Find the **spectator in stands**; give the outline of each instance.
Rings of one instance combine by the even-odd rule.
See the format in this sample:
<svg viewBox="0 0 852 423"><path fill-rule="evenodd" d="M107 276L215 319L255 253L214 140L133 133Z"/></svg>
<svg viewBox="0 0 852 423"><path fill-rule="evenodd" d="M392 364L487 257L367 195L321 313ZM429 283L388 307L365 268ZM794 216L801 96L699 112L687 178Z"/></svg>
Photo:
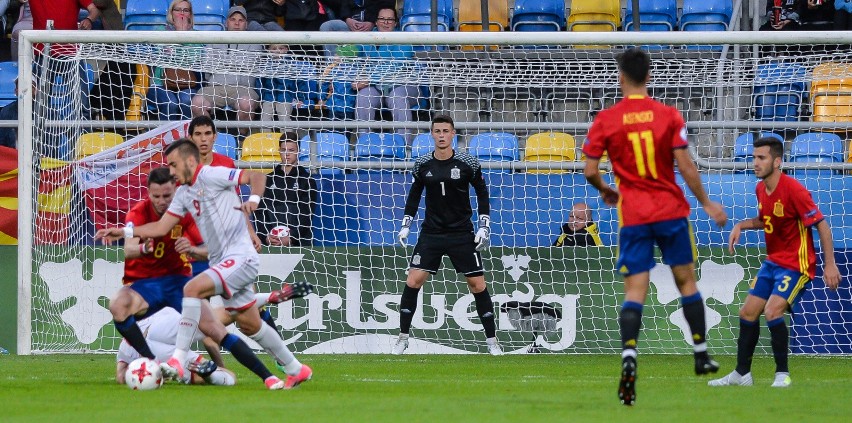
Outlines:
<svg viewBox="0 0 852 423"><path fill-rule="evenodd" d="M821 31L826 30L833 30L834 26L834 17L835 13L834 0L799 0L799 6L798 13L800 17L800 25L799 29L807 31L817 30Z"/></svg>
<svg viewBox="0 0 852 423"><path fill-rule="evenodd" d="M18 19L12 29L11 40L11 56L13 61L18 61L18 39L21 31L33 29L33 19L28 0L19 0L21 4Z"/></svg>
<svg viewBox="0 0 852 423"><path fill-rule="evenodd" d="M767 21L759 28L761 31L798 30L800 23L799 9L798 0L767 0L766 13Z"/></svg>
<svg viewBox="0 0 852 423"><path fill-rule="evenodd" d="M328 20L328 15L325 6L319 0L285 0L286 4L285 21L285 29L288 31L318 31L322 23Z"/></svg>
<svg viewBox="0 0 852 423"><path fill-rule="evenodd" d="M104 30L123 30L124 28L123 19L115 0L91 0L100 12L102 26Z"/></svg>
<svg viewBox="0 0 852 423"><path fill-rule="evenodd" d="M322 83L320 90L322 99L317 104L326 109L328 118L332 120L351 120L354 116L357 92L353 87L353 83L356 78L356 67L351 63L345 62L345 57L357 56L357 47L352 45L341 45L336 50L336 55L324 70L320 78Z"/></svg>
<svg viewBox="0 0 852 423"><path fill-rule="evenodd" d="M276 57L275 61L278 69L288 69L295 75L287 78L259 78L258 82L261 99L261 121L274 121L277 116L279 121L291 121L294 110L302 110L304 114L310 114L309 108L313 107L319 100L319 94L316 79L315 67L309 62L296 60L288 55L288 46L283 44L272 44L267 47L267 52Z"/></svg>
<svg viewBox="0 0 852 423"><path fill-rule="evenodd" d="M834 21L834 30L852 30L852 0L835 0L834 3L835 10Z"/></svg>
<svg viewBox="0 0 852 423"><path fill-rule="evenodd" d="M561 233L552 246L560 247L564 246L571 247L601 246L602 242L600 238L598 228L595 222L593 222L591 210L587 204L582 202L579 202L574 204L570 213L568 222L562 225Z"/></svg>
<svg viewBox="0 0 852 423"><path fill-rule="evenodd" d="M107 61L105 67L100 73L90 95L93 119L118 120L123 120L133 95L133 82L135 71L135 65L125 62ZM101 21L104 30L123 30L124 26L121 14L114 0L92 0L101 12Z"/></svg>
<svg viewBox="0 0 852 423"><path fill-rule="evenodd" d="M236 6L242 6L246 9L248 22L247 31L282 31L284 30L277 20L279 16L283 16L285 0L236 0L232 3Z"/></svg>
<svg viewBox="0 0 852 423"><path fill-rule="evenodd" d="M33 18L33 30L42 30L47 29L47 21L52 20L54 24L53 29L58 30L91 30L94 22L100 15L100 11L92 2L92 0L28 0ZM89 14L83 20L78 22L78 15L81 8L87 10Z"/></svg>
<svg viewBox="0 0 852 423"><path fill-rule="evenodd" d="M195 72L180 68L167 68L155 67L153 71L152 84L146 95L148 103L154 105L148 109L153 109L157 115L159 120L180 120L189 119L192 114L190 105L193 97L198 88L199 75ZM172 0L167 12L167 23L164 30L171 31L192 31L194 26L194 17L191 3L186 0ZM197 45L184 45L186 46L164 48L164 55L185 63L189 67L194 59L194 53Z"/></svg>
<svg viewBox="0 0 852 423"><path fill-rule="evenodd" d="M320 27L320 31L358 31L365 32L372 31L380 9L386 8L395 9L395 0L326 0L322 3L334 12L335 16L339 19L334 19L324 22ZM337 45L333 44L325 45L325 52L327 56L336 56Z"/></svg>
<svg viewBox="0 0 852 423"><path fill-rule="evenodd" d="M235 74L213 74L208 77L208 85L200 89L192 99L192 116L210 115L211 111L214 107L220 109L230 107L236 112L237 120L242 121L252 121L252 114L258 105L259 96L255 89L255 77L243 74ZM250 56L245 53L259 52L263 50L263 46L258 44L214 44L210 48L224 50L223 56L234 62L239 63L254 59ZM247 12L243 6L234 6L229 9L225 28L229 31L245 31L247 24ZM248 131L244 128L240 128L241 134Z"/></svg>
<svg viewBox="0 0 852 423"><path fill-rule="evenodd" d="M385 105L389 108L394 122L407 122L412 121L412 107L418 102L419 88L413 85L394 82L393 78L403 72L404 60L413 58L414 53L412 45L360 45L359 50L359 56L364 57L373 61L370 66L373 71L369 77L353 83L353 89L357 90L355 116L358 121L374 121L376 112ZM396 31L398 19L396 10L392 8L384 8L379 11L376 23L376 30L380 32ZM409 140L410 130L406 128L396 131ZM369 129L361 129L359 133L367 133Z"/></svg>
<svg viewBox="0 0 852 423"><path fill-rule="evenodd" d="M312 246L311 220L317 199L317 184L306 169L298 164L299 144L297 134L292 131L285 131L279 142L281 161L267 177L266 187L263 197L255 215L258 231L269 246ZM277 233L272 230L279 225L289 229Z"/></svg>

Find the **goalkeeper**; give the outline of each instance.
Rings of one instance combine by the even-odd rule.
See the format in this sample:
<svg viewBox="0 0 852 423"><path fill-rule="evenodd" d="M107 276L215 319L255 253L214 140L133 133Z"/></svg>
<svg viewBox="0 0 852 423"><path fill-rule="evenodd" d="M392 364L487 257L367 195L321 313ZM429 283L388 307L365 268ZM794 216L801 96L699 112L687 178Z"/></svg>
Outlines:
<svg viewBox="0 0 852 423"><path fill-rule="evenodd" d="M431 132L435 146L434 152L417 158L413 168L413 181L407 198L401 229L397 238L403 248L424 190L426 191L425 214L420 236L410 259L408 276L400 301L400 335L392 350L392 354L402 354L409 345L409 332L417 304L418 293L430 274L436 274L444 254L449 256L457 272L465 275L468 286L475 299L476 309L484 328L489 353L496 356L503 353L497 341L494 307L484 279L484 271L480 251L488 247L490 234L489 197L479 162L469 154L454 151L451 144L456 134L452 119L447 116L436 116L431 122ZM477 197L479 217L478 229L474 235L471 219L472 211L469 196L469 185L474 187Z"/></svg>

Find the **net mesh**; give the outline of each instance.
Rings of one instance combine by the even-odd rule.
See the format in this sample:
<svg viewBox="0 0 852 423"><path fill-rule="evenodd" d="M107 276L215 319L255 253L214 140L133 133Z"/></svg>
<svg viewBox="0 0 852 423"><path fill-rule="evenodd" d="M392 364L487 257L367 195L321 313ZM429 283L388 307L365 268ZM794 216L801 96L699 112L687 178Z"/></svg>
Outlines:
<svg viewBox="0 0 852 423"><path fill-rule="evenodd" d="M454 47L429 45L393 46L400 55L364 57L363 49L339 45L339 56L330 58L265 46L80 43L72 56L37 56L33 125L34 204L32 281L32 351L115 351L119 341L106 305L122 279L122 252L92 242L95 229L122 224L127 208L145 196L145 178L151 167L162 165L162 147L186 133L187 120L202 109L213 115L220 129L214 150L238 160L238 166L269 172L280 159L277 142L284 131L295 130L301 139L300 159L317 183L316 203L310 206L310 247L265 247L258 291L275 290L282 281L307 280L317 287L315 295L271 308L281 331L297 352L389 352L398 329L398 305L410 249L395 246L413 158L429 152L428 117L446 113L455 119L459 135L456 148L477 155L484 165L492 209L492 247L484 256L487 280L498 309L498 337L506 350L587 353L619 351L618 316L622 280L614 271L618 224L615 210L604 205L582 177L581 147L595 114L619 100L616 48L562 48L554 46ZM756 206L753 191L756 180L741 163L748 162L748 137L771 132L784 139L792 162L844 163L852 97L850 51L840 46L741 46L736 49L647 46L652 56L651 94L683 111L710 196L723 202L734 221L752 216ZM727 235L714 227L689 194L699 253L699 285L706 300L710 344L713 351L735 353L739 306L763 256L762 235L749 231L733 256L722 251ZM471 295L446 258L440 271L425 285L414 321L411 351L444 353L485 352L485 342ZM850 315L836 299L849 297L848 284L837 293L826 291L819 277L794 309L791 351L805 353L848 352ZM640 347L643 351L667 353L692 351L677 292L666 266L654 268ZM836 249L845 249L850 226L843 218L849 183L840 170L810 169L795 174L811 191L832 227ZM575 202L589 203L603 247L552 248ZM499 311L499 305L510 301L547 303L560 310L562 316L535 332ZM360 95L353 85L363 82L373 88L372 96ZM416 242L423 211L419 211L409 242ZM796 136L821 133L804 148ZM223 80L242 89L208 89ZM763 339L759 351L768 352L768 339ZM525 169L536 162L544 169Z"/></svg>

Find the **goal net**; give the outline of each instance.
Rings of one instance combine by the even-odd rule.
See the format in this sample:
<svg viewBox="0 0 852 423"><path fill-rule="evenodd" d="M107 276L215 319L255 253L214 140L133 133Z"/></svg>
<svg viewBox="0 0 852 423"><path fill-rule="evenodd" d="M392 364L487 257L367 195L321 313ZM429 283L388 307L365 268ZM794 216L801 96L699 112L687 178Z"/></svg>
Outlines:
<svg viewBox="0 0 852 423"><path fill-rule="evenodd" d="M705 187L735 221L756 215L755 178L749 167L751 141L762 135L782 138L788 150L785 167L807 186L830 223L840 272L849 276L847 249L852 227L844 217L850 198L847 134L852 120L852 42L844 32L826 46L823 35L736 33L429 33L194 33L149 32L106 33L24 32L20 145L19 353L117 350L120 339L111 322L107 301L122 284L123 251L92 241L96 229L123 224L127 209L146 196L146 174L163 163L163 148L185 134L192 115L210 113L219 131L213 151L235 158L237 167L271 172L281 159L278 142L284 132L295 131L300 142L299 158L316 182L315 201L291 209L285 223L255 215L254 222L262 239L271 227L284 223L302 238L302 246L263 247L258 292L274 290L284 281L308 281L317 288L313 296L269 307L281 333L295 351L310 353L388 353L399 329L398 305L412 248L395 244L414 158L430 152L429 119L442 113L454 118L459 136L453 147L479 157L490 192L493 246L482 255L498 318L498 339L509 352L611 353L619 350L618 312L622 300L622 280L616 271L618 216L583 179L581 146L594 115L620 99L615 54L629 44L644 46L652 55L651 95L681 110ZM699 287L705 297L710 348L718 353L735 353L739 308L765 254L762 233L748 231L733 255L724 251L729 229L717 229L688 193L698 252ZM486 351L482 329L463 278L447 259L423 289L414 318L410 351L417 353L473 353ZM852 353L849 280L836 292L826 289L819 274L793 308L790 347L793 353ZM658 257L645 310L640 348L647 353L687 353L692 347L671 273ZM588 204L600 246L554 247L578 202ZM423 216L422 204L408 242L416 242ZM50 54L33 54L33 43L47 43ZM761 353L770 352L767 337L758 346ZM604 159L605 180L615 183Z"/></svg>

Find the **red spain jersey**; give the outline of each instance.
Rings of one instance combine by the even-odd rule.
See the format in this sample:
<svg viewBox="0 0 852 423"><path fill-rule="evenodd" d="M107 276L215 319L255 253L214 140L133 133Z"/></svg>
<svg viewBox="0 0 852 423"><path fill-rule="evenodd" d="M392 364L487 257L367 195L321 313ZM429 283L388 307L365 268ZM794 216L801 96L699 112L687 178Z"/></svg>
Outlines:
<svg viewBox="0 0 852 423"><path fill-rule="evenodd" d="M674 168L674 149L687 147L685 123L678 110L645 96L629 96L596 116L583 147L583 153L590 158L600 158L607 154L611 163L620 195L618 211L621 226L639 225L686 217L691 211L680 187L675 183Z"/></svg>
<svg viewBox="0 0 852 423"><path fill-rule="evenodd" d="M234 169L236 168L234 160L229 157L225 155L213 152L212 155L212 160L209 166L217 166L226 167Z"/></svg>
<svg viewBox="0 0 852 423"><path fill-rule="evenodd" d="M760 181L756 188L759 215L764 224L764 231L768 260L784 268L808 275L812 280L815 276L815 268L816 258L811 227L824 219L823 215L815 204L809 191L792 177L782 174L775 189L771 194L767 194L764 182Z"/></svg>
<svg viewBox="0 0 852 423"><path fill-rule="evenodd" d="M125 260L124 284L129 284L137 280L170 275L179 275L192 276L192 269L185 255L179 254L175 251L175 241L182 236L187 237L193 245L199 245L203 243L200 235L192 218L186 215L181 220L166 236L154 239L154 252L138 258ZM126 214L126 225L131 223L135 226L140 226L150 222L158 221L160 217L156 212L149 198L139 202Z"/></svg>

